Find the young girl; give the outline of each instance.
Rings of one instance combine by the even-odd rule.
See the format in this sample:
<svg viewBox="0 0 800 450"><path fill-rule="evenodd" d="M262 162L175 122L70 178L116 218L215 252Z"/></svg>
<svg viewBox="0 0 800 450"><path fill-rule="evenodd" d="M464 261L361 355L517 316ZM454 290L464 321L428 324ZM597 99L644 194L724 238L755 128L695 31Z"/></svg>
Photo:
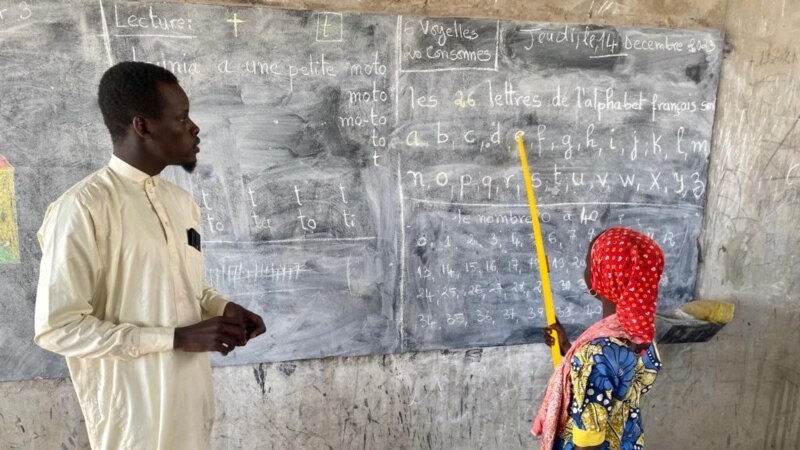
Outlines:
<svg viewBox="0 0 800 450"><path fill-rule="evenodd" d="M564 358L550 379L543 403L532 427L533 434L540 437L540 449L545 450L597 449L602 450L643 450L643 424L639 405L643 395L651 389L661 365L654 342L656 306L659 282L664 266L663 252L651 238L628 228L612 228L602 233L591 243L587 257L586 280L590 293L603 303L604 318L589 328L571 346L560 323L547 328L544 342L553 346L552 330L557 331Z"/></svg>

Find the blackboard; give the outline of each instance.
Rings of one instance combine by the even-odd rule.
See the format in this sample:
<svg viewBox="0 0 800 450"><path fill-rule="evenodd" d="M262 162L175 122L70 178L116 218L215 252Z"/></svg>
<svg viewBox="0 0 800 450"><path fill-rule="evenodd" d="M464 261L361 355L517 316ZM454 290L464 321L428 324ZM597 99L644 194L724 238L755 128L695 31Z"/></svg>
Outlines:
<svg viewBox="0 0 800 450"><path fill-rule="evenodd" d="M174 71L191 98L193 119L201 128L200 164L192 176L170 168L164 176L191 191L202 209L207 279L233 300L264 315L269 335L214 361L215 365L540 342L544 318L527 201L513 134L525 132L548 255L558 316L573 336L601 316L600 305L587 294L582 277L587 243L600 229L617 225L634 227L654 237L665 250L667 266L661 290L659 311L670 311L692 297L706 190L707 172L723 38L720 31L650 29L449 18L427 18L255 8L97 1L0 1L0 153L9 163L0 166L0 181L11 176L14 189L0 188L1 243L17 255L0 262L0 339L0 380L65 376L63 360L32 345L32 315L40 254L35 235L47 205L68 187L107 162L111 146L95 103L97 81L107 66L123 60L149 61Z"/></svg>

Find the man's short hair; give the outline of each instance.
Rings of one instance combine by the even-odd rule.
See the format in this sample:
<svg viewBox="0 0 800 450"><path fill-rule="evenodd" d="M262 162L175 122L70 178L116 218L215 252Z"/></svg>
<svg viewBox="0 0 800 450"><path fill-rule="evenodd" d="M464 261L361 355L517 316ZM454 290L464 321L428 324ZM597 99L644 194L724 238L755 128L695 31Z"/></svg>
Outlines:
<svg viewBox="0 0 800 450"><path fill-rule="evenodd" d="M177 84L178 80L173 73L161 67L151 64L140 62L121 62L108 69L101 78L98 91L98 103L105 123L111 135L112 141L116 143L125 137L134 117L138 115L155 119L159 118L163 107L163 102L157 87L157 83Z"/></svg>

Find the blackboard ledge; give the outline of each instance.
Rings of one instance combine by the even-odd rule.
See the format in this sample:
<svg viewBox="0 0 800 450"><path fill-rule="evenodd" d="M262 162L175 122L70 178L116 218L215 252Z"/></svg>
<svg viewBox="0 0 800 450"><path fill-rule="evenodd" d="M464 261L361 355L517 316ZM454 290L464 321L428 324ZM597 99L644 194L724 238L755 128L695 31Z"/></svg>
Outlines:
<svg viewBox="0 0 800 450"><path fill-rule="evenodd" d="M672 314L657 314L656 329L656 339L659 344L690 343L709 342L726 324L696 319L679 310Z"/></svg>

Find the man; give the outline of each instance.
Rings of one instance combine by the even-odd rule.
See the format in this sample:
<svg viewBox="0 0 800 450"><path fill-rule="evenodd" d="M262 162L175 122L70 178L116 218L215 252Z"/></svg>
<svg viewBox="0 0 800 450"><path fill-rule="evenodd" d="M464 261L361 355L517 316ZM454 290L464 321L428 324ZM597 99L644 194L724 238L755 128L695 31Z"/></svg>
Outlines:
<svg viewBox="0 0 800 450"><path fill-rule="evenodd" d="M43 251L35 312L35 342L41 347L65 356L85 419L91 446L95 449L209 449L214 403L209 351L227 353L266 331L261 317L227 300L205 282L199 232L199 208L188 193L158 176L167 165L179 165L191 173L197 162L199 128L189 118L189 100L172 73L154 65L124 61L106 71L99 84L99 106L114 143L110 164L73 186L49 207L38 236Z"/></svg>

